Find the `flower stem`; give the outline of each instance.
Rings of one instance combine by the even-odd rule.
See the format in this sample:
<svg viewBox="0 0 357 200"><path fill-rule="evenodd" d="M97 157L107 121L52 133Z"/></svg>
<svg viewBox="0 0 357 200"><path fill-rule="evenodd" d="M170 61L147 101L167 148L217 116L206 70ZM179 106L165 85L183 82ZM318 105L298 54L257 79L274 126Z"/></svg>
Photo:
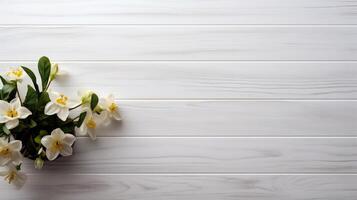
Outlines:
<svg viewBox="0 0 357 200"><path fill-rule="evenodd" d="M81 106L82 105L84 105L82 103L74 107L69 109L69 110L73 110Z"/></svg>
<svg viewBox="0 0 357 200"><path fill-rule="evenodd" d="M23 104L22 100L20 95L18 85L16 80L15 84L16 88L16 92L20 101L21 105Z"/></svg>
<svg viewBox="0 0 357 200"><path fill-rule="evenodd" d="M54 79L50 79L49 83L47 85L44 89L43 92L47 91L50 85L53 80Z"/></svg>

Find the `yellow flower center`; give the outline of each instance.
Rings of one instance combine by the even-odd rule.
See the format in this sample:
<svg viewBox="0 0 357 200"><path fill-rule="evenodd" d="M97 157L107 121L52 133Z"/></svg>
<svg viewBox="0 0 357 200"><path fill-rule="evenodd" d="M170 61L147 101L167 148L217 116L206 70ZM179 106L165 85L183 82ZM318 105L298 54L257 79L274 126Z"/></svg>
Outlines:
<svg viewBox="0 0 357 200"><path fill-rule="evenodd" d="M60 151L63 147L62 143L59 141L55 141L52 145L50 149L50 151L55 152Z"/></svg>
<svg viewBox="0 0 357 200"><path fill-rule="evenodd" d="M109 107L109 111L111 112L115 112L118 108L117 104L113 103L111 103L111 105Z"/></svg>
<svg viewBox="0 0 357 200"><path fill-rule="evenodd" d="M15 171L12 171L4 177L5 181L7 181L10 185L12 181L14 181L17 175Z"/></svg>
<svg viewBox="0 0 357 200"><path fill-rule="evenodd" d="M92 129L96 128L96 123L93 119L92 117L89 121L88 119L88 122L86 124L88 128L92 128Z"/></svg>
<svg viewBox="0 0 357 200"><path fill-rule="evenodd" d="M18 112L14 109L10 109L6 112L6 116L11 117L11 118L18 117Z"/></svg>
<svg viewBox="0 0 357 200"><path fill-rule="evenodd" d="M18 78L22 77L23 73L24 72L20 69L12 69L14 70L10 70L12 71L8 73L10 75L11 74Z"/></svg>
<svg viewBox="0 0 357 200"><path fill-rule="evenodd" d="M67 103L68 99L68 97L62 94L61 93L60 98L59 96L56 100L57 103L63 105L64 107Z"/></svg>
<svg viewBox="0 0 357 200"><path fill-rule="evenodd" d="M10 151L10 149L6 147L0 147L0 156L3 156L4 157L9 155Z"/></svg>

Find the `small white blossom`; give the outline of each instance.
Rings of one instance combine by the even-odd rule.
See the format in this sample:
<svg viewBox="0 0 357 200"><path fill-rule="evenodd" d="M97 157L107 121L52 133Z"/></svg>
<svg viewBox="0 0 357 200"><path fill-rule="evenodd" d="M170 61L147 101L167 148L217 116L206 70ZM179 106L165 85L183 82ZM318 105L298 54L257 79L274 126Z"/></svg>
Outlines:
<svg viewBox="0 0 357 200"><path fill-rule="evenodd" d="M116 120L121 120L121 117L119 112L119 108L115 101L115 99L113 95L110 95L106 98L102 98L100 101L99 107L103 110L100 112L104 112L104 115L108 116L105 119L104 124L108 124L110 122L109 119L112 118Z"/></svg>
<svg viewBox="0 0 357 200"><path fill-rule="evenodd" d="M95 140L96 138L96 129L104 120L106 116L105 117L105 113L98 114L94 112L94 114L89 108L85 108L84 111L86 112L86 116L82 124L78 129L76 126L76 133L79 135L83 136L88 134L92 140Z"/></svg>
<svg viewBox="0 0 357 200"><path fill-rule="evenodd" d="M62 94L56 92L50 91L49 94L50 102L46 104L45 109L45 111L44 111L46 115L52 115L57 114L57 115L62 121L66 121L69 115L69 109L75 107L77 103L71 100L66 96Z"/></svg>
<svg viewBox="0 0 357 200"><path fill-rule="evenodd" d="M28 117L28 116L32 114L31 111L26 108L21 106L20 100L17 98L15 98L9 103L5 101L1 100L0 101L0 123L6 123L6 128L11 129L12 129L18 126L19 122L19 119L24 119Z"/></svg>
<svg viewBox="0 0 357 200"><path fill-rule="evenodd" d="M23 80L24 76L24 72L22 68L20 67L16 67L18 68L10 68L10 69L6 74L7 78L12 81L19 81L21 82Z"/></svg>
<svg viewBox="0 0 357 200"><path fill-rule="evenodd" d="M46 154L47 158L51 161L56 159L57 158L59 154L63 156L68 156L72 155L72 147L71 147L76 139L72 134L65 134L61 129L57 128L51 132L51 135L44 136L41 140L42 145L46 148Z"/></svg>
<svg viewBox="0 0 357 200"><path fill-rule="evenodd" d="M0 176L3 176L6 181L10 184L12 184L19 188L21 188L24 184L26 181L27 177L24 173L17 170L15 165L11 164L10 164L5 167L5 171L1 171L0 174Z"/></svg>
<svg viewBox="0 0 357 200"><path fill-rule="evenodd" d="M10 163L19 164L22 162L22 155L20 152L20 151L22 147L22 142L18 140L14 140L8 143L8 141L4 139L0 138L0 166L2 166L6 165Z"/></svg>

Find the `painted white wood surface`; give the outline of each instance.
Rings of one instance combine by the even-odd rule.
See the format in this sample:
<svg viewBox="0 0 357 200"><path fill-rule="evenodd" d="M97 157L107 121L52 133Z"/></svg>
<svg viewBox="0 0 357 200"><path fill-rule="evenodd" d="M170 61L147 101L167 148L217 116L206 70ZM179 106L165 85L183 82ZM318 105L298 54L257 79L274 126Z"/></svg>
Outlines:
<svg viewBox="0 0 357 200"><path fill-rule="evenodd" d="M202 61L194 62L166 61L160 62L156 61L152 62L127 62L60 62L60 68L68 73L53 84L61 91L71 93L81 89L86 89L90 88L103 94L113 93L120 99L230 99L234 98L245 99L259 98L272 99L357 99L357 62L230 62L212 62ZM0 72L5 72L6 67L24 65L33 69L37 70L37 63L21 62L0 62Z"/></svg>
<svg viewBox="0 0 357 200"><path fill-rule="evenodd" d="M107 200L117 199L124 200L150 200L154 199L177 200L197 199L214 200L234 200L238 199L257 200L275 200L279 199L300 200L337 200L335 199L354 200L357 194L356 175L237 175L233 174L229 175L134 175L75 175L63 174L59 175L54 173L43 175L32 175L28 177L33 181L19 191L5 185L0 182L0 188L2 196L7 196L6 200L49 199L49 193L52 200L61 200L65 199L78 200L97 200L99 196L100 199ZM42 181L45 179L52 180L47 182Z"/></svg>
<svg viewBox="0 0 357 200"><path fill-rule="evenodd" d="M357 27L353 26L332 27L328 26L280 26L276 27L256 26L203 26L90 26L32 27L0 27L0 60L34 60L41 55L46 55L59 60L258 60L262 61L269 60L356 60L357 54Z"/></svg>
<svg viewBox="0 0 357 200"><path fill-rule="evenodd" d="M26 161L23 168L30 173L27 184L22 190L18 191L0 181L1 199L69 199L149 199L191 199L318 200L354 200L356 196L357 151L356 127L356 97L357 31L356 26L357 0L329 0L160 0L149 1L139 0L102 0L50 1L0 0L0 71L4 71L4 66L24 64L34 66L33 61L44 54L58 61L70 75L57 82L55 88L66 93L75 93L76 88L91 88L103 94L110 92L116 93L124 121L100 133L97 143L81 137L76 144L76 154L70 158L65 158L49 165L42 171L33 170L32 162Z"/></svg>
<svg viewBox="0 0 357 200"><path fill-rule="evenodd" d="M340 0L228 0L154 0L150 1L142 0L79 0L75 1L65 0L54 0L50 1L42 0L31 1L25 0L12 0L11 2L4 0L0 0L0 24L356 24L357 19L356 15L357 11L356 6L357 2L353 0L346 1Z"/></svg>
<svg viewBox="0 0 357 200"><path fill-rule="evenodd" d="M40 171L34 169L33 162L24 162L24 169L32 173L66 173L103 174L128 173L357 173L357 139L353 138L244 138L215 137L211 138L179 137L173 138L157 137L123 138L113 137L111 138L99 138L94 142L88 138L79 138L74 148L75 152L73 156L58 160L50 163Z"/></svg>

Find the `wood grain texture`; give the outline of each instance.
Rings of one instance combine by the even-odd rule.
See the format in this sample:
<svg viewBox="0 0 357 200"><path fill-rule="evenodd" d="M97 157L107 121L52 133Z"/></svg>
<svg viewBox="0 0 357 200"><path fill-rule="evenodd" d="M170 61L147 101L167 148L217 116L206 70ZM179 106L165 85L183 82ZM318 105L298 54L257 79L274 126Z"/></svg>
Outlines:
<svg viewBox="0 0 357 200"><path fill-rule="evenodd" d="M78 138L75 148L75 155L58 160L47 164L41 172L33 168L33 162L24 162L24 169L31 173L123 173L353 173L357 172L357 140L349 138L157 138L100 138L94 142L87 138Z"/></svg>
<svg viewBox="0 0 357 200"><path fill-rule="evenodd" d="M78 63L60 62L60 69L66 71L67 75L59 78L54 85L60 91L72 93L80 89L91 89L104 94L113 93L120 99L215 99L235 98L294 99L357 99L357 62L348 63L344 62L336 62L332 63L324 62L175 62L167 61L165 62L83 62ZM37 71L37 63L15 62L0 62L0 73L6 71L7 67L25 65Z"/></svg>
<svg viewBox="0 0 357 200"><path fill-rule="evenodd" d="M138 0L103 0L99 1L95 0L59 1L60 0L52 1L39 0L35 1L17 0L8 1L2 0L0 5L0 24L356 24L357 19L356 15L357 11L356 7L357 3L355 0L346 1L336 0L254 0L247 1L243 0L197 0L193 1L187 0L156 0L152 1Z"/></svg>
<svg viewBox="0 0 357 200"><path fill-rule="evenodd" d="M41 55L47 55L52 58L60 60L264 60L356 60L357 54L357 27L350 26L346 27L317 27L313 26L303 27L279 27L249 26L245 27L239 26L87 26L81 27L73 26L63 27L0 27L0 60L34 60Z"/></svg>
<svg viewBox="0 0 357 200"><path fill-rule="evenodd" d="M33 175L29 176L29 182L22 190L18 191L1 182L0 187L2 194L8 200L47 200L51 193L51 200L61 200L65 199L78 200L95 200L99 199L108 200L151 200L155 199L176 200L198 199L215 200L234 200L238 199L255 200L281 200L285 199L294 200L354 200L357 194L357 175L283 175L285 176L277 175L214 175L70 175L48 174L46 175Z"/></svg>
<svg viewBox="0 0 357 200"><path fill-rule="evenodd" d="M357 128L357 115L357 101L228 101L144 101L118 101L123 119L122 123L115 123L108 127L102 127L97 131L98 137L109 136L115 137L160 136L196 136L205 137L216 136L220 137L229 136L238 136L253 137L258 136L275 137L279 136L290 137L303 136L307 137L324 136L356 136Z"/></svg>

